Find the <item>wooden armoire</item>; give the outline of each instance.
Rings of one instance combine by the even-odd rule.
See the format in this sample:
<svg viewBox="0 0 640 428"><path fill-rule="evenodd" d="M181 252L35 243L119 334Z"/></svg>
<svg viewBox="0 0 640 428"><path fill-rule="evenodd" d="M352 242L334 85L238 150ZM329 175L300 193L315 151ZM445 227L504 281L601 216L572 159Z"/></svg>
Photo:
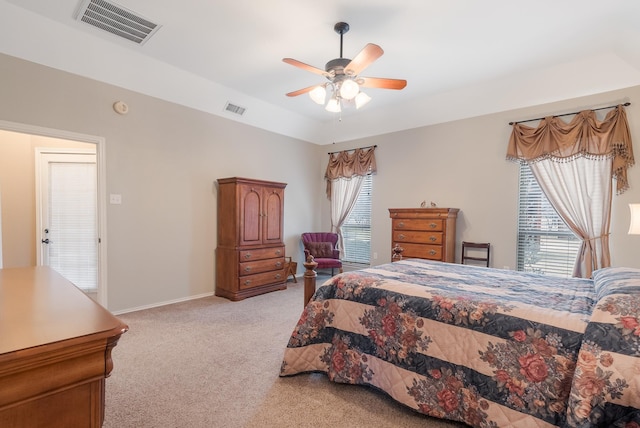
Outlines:
<svg viewBox="0 0 640 428"><path fill-rule="evenodd" d="M285 258L285 249L283 238L284 191L286 184L245 178L234 177L218 179L218 203L215 295L235 301L272 291L286 288Z"/></svg>

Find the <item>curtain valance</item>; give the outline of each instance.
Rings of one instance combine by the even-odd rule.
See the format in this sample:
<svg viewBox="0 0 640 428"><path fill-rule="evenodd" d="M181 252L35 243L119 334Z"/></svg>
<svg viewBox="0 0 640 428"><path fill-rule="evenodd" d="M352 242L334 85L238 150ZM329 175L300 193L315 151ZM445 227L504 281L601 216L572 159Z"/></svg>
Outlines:
<svg viewBox="0 0 640 428"><path fill-rule="evenodd" d="M352 151L343 151L329 154L329 160L325 174L325 178L327 181L326 193L328 198L331 198L331 181L340 178L350 179L354 176L363 176L376 173L377 169L374 150L377 147L373 146L369 148L359 148Z"/></svg>
<svg viewBox="0 0 640 428"><path fill-rule="evenodd" d="M595 110L586 110L579 112L568 124L557 117L547 117L542 119L538 127L534 128L518 123L513 126L507 152L507 160L534 162L538 160L547 159L558 161L567 161L577 157L611 157L613 160L612 177L616 179L617 193L621 193L628 189L627 169L634 164L634 159L631 139L625 110L622 105L618 105L606 115L603 121L597 121Z"/></svg>

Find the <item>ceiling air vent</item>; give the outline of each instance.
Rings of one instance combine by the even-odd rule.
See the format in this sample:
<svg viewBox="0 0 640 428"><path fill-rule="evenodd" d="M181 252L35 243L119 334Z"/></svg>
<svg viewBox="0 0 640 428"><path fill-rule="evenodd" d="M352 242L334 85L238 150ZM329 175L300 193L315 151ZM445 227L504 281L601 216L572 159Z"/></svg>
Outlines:
<svg viewBox="0 0 640 428"><path fill-rule="evenodd" d="M229 102L225 105L225 111L227 111L241 116L245 113L246 109L246 108L235 105Z"/></svg>
<svg viewBox="0 0 640 428"><path fill-rule="evenodd" d="M142 44L148 40L161 26L156 24L141 16L114 3L102 0L82 0L76 13L75 19L136 43Z"/></svg>

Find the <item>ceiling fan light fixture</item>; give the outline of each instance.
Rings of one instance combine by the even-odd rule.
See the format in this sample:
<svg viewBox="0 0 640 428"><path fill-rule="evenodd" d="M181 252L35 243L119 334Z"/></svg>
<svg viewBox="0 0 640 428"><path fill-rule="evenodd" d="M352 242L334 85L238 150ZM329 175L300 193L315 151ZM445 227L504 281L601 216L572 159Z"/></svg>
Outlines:
<svg viewBox="0 0 640 428"><path fill-rule="evenodd" d="M358 109L368 103L371 99L372 98L363 92L359 92L357 96L355 98L356 109Z"/></svg>
<svg viewBox="0 0 640 428"><path fill-rule="evenodd" d="M356 97L360 91L358 83L351 79L345 79L340 86L340 94L342 99L350 100Z"/></svg>
<svg viewBox="0 0 640 428"><path fill-rule="evenodd" d="M316 103L322 105L324 105L326 97L326 90L324 86L325 85L321 85L314 88L314 89L309 92L310 98Z"/></svg>
<svg viewBox="0 0 640 428"><path fill-rule="evenodd" d="M331 98L328 102L325 108L328 111L333 113L337 113L341 112L341 106L340 102L338 98Z"/></svg>
<svg viewBox="0 0 640 428"><path fill-rule="evenodd" d="M352 59L343 57L343 35L349 31L349 25L344 22L338 22L334 27L334 31L340 35L340 56L329 61L325 65L324 70L291 58L283 58L283 62L313 73L323 76L329 82L319 85L313 85L285 94L289 97L294 97L308 92L313 101L322 106L326 101L325 110L336 113L341 112L343 108L349 109L354 106L358 109L370 101L371 97L361 92L360 87L401 90L406 86L406 80L383 78L362 77L361 73L384 53L381 47L370 42ZM330 95L326 94L331 91Z"/></svg>

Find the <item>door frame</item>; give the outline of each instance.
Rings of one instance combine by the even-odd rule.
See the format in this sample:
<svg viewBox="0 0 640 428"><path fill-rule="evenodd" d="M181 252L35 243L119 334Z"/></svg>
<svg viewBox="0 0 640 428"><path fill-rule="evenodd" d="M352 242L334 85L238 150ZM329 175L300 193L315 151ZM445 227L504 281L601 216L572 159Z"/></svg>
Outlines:
<svg viewBox="0 0 640 428"><path fill-rule="evenodd" d="M78 133L59 129L40 127L40 126L0 120L0 129L13 132L82 142L96 144L97 188L97 215L98 249L98 293L97 298L99 303L106 307L108 306L107 293L107 219L106 212L107 208L105 194L106 196L106 141L104 137Z"/></svg>

